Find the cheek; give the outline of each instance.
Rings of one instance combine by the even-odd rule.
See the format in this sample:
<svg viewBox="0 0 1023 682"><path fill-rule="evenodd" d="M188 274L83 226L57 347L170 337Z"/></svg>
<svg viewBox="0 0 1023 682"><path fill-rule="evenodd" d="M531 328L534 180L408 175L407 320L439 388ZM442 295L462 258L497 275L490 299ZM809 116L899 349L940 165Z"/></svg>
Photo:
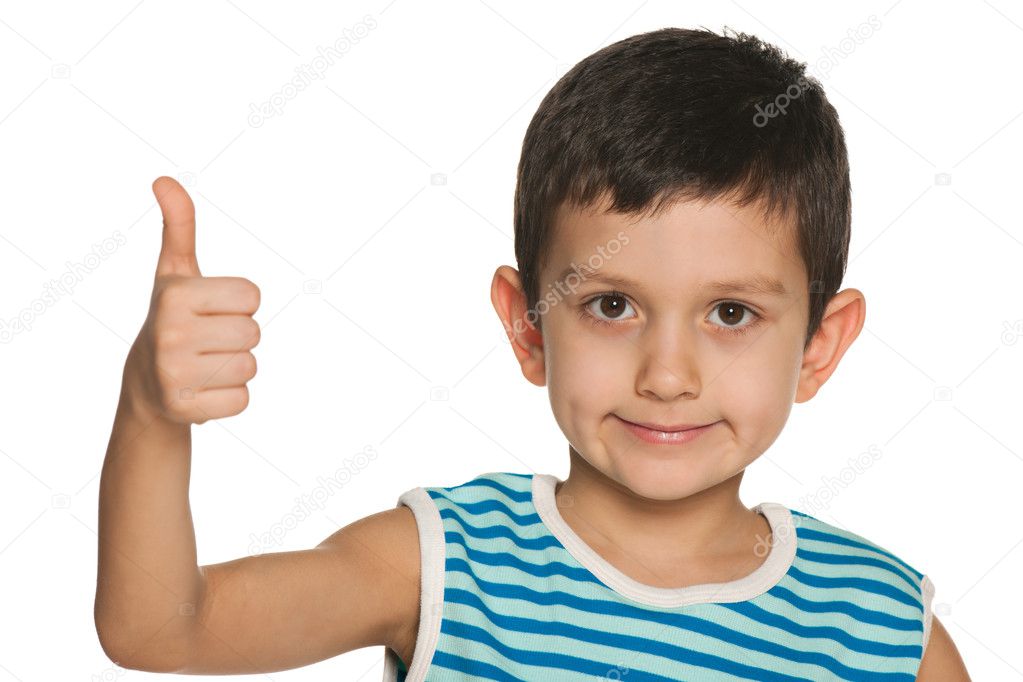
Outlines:
<svg viewBox="0 0 1023 682"><path fill-rule="evenodd" d="M581 330L577 327L567 330L557 338L548 369L557 390L581 394L580 398L594 400L606 399L620 392L623 377L628 377L630 356L625 340Z"/></svg>
<svg viewBox="0 0 1023 682"><path fill-rule="evenodd" d="M548 391L554 417L566 434L580 433L587 428L592 429L592 422L617 409L623 390L623 377L629 377L627 353L622 353L621 340L616 344L597 335L576 328L554 329L549 343L545 338L545 357Z"/></svg>
<svg viewBox="0 0 1023 682"><path fill-rule="evenodd" d="M767 448L779 435L787 419L792 406L795 387L794 377L797 371L791 358L790 345L782 336L765 334L731 362L715 381L715 401L721 408L742 441L761 452Z"/></svg>

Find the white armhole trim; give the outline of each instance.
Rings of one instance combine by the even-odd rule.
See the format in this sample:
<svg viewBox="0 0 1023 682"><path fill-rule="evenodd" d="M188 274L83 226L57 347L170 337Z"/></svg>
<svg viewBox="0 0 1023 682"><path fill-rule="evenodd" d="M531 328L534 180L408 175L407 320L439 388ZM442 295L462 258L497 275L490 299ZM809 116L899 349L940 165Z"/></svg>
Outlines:
<svg viewBox="0 0 1023 682"><path fill-rule="evenodd" d="M935 588L929 577L924 575L921 584L922 600L924 608L923 619L923 633L921 659L928 643L931 628L932 616L932 604Z"/></svg>
<svg viewBox="0 0 1023 682"><path fill-rule="evenodd" d="M424 488L418 487L405 492L399 497L396 506L406 505L411 509L417 523L420 551L420 614L416 645L412 660L408 666L406 682L423 682L433 657L439 635L443 611L446 547L442 520L435 504ZM397 653L385 647L383 682L397 682Z"/></svg>

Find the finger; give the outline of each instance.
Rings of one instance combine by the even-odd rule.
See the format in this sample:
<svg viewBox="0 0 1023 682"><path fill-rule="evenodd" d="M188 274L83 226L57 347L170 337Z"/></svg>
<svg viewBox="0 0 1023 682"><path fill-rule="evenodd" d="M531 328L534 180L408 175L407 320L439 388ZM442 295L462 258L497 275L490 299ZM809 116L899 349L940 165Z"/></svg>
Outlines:
<svg viewBox="0 0 1023 682"><path fill-rule="evenodd" d="M257 285L243 277L220 276L222 277L205 277L184 282L182 285L193 288L189 299L192 303L191 310L199 314L236 314L253 315L260 305L261 294Z"/></svg>
<svg viewBox="0 0 1023 682"><path fill-rule="evenodd" d="M203 423L208 420L236 415L243 411L249 403L249 392L247 386L241 386L200 391L194 394L192 408L197 419L197 423Z"/></svg>
<svg viewBox="0 0 1023 682"><path fill-rule="evenodd" d="M185 189L175 180L167 176L161 176L154 181L152 189L160 207L163 219L162 244L157 267L157 276L172 274L192 276L201 276L195 252L195 219L194 204Z"/></svg>
<svg viewBox="0 0 1023 682"><path fill-rule="evenodd" d="M197 318L195 322L194 335L194 347L200 354L247 351L258 344L261 332L258 324L252 317L245 315L210 315Z"/></svg>
<svg viewBox="0 0 1023 682"><path fill-rule="evenodd" d="M255 376L257 369L255 356L251 352L243 351L231 353L211 353L198 356L197 372L200 379L196 390L201 391L239 386L243 386Z"/></svg>

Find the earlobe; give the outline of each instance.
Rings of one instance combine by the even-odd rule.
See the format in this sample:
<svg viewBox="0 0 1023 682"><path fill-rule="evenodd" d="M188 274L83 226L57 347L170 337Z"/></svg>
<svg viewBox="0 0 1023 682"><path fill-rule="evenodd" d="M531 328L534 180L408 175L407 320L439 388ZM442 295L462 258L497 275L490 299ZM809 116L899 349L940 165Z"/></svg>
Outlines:
<svg viewBox="0 0 1023 682"><path fill-rule="evenodd" d="M859 290L850 288L836 293L828 303L820 326L804 356L795 401L801 403L811 399L836 370L840 361L849 347L858 336L863 326L865 318L865 298Z"/></svg>
<svg viewBox="0 0 1023 682"><path fill-rule="evenodd" d="M503 264L496 271L492 282L491 299L524 376L532 383L543 387L546 383L542 333L530 323L535 314L529 315L526 306L526 298L518 271Z"/></svg>

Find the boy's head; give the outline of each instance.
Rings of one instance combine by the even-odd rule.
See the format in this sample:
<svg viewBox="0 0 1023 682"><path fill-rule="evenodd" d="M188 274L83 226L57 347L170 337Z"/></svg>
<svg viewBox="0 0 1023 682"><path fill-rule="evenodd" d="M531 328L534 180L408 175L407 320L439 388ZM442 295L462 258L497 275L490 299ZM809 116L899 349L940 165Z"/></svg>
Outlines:
<svg viewBox="0 0 1023 682"><path fill-rule="evenodd" d="M520 271L502 265L495 275L491 296L529 381L548 386L555 417L578 457L644 497L674 500L734 478L775 440L793 403L810 399L830 375L862 326L865 300L857 290L838 291L845 270L850 232L850 187L846 149L837 114L803 66L750 35L722 36L709 31L668 28L630 37L594 53L571 69L546 96L525 133L515 197L515 250ZM637 439L620 420L665 425L715 423L697 442L679 446L652 445ZM713 283L755 279L768 292L717 287Z"/></svg>

